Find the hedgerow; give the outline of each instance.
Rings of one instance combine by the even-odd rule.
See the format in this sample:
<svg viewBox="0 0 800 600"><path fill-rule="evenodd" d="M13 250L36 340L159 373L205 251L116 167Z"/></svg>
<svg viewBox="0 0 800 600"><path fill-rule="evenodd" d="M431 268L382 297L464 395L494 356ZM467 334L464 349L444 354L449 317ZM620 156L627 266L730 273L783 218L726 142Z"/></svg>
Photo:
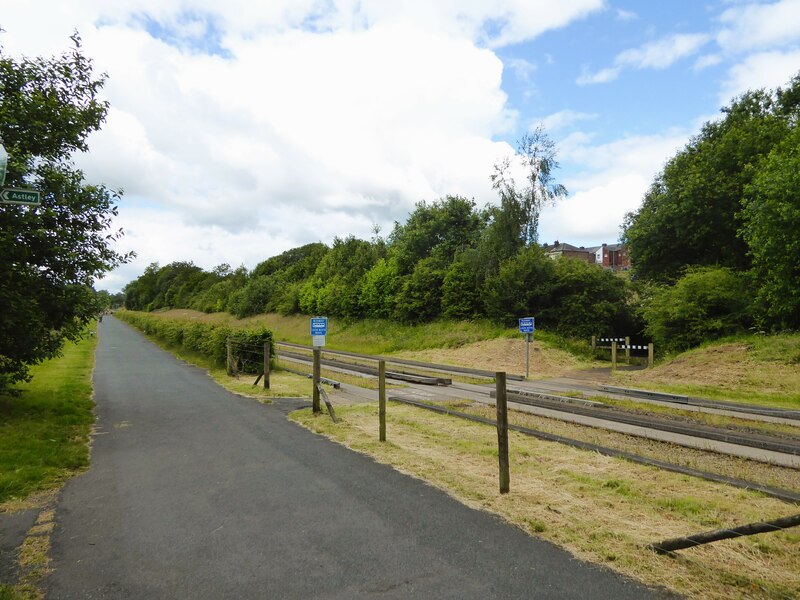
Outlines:
<svg viewBox="0 0 800 600"><path fill-rule="evenodd" d="M189 322L164 318L154 314L123 310L116 313L116 316L145 333L173 346L197 353L209 359L216 365L221 366L225 365L227 356L227 339L231 340L236 362L246 367L258 362L252 358L260 352L263 358L263 344L273 339L272 332L266 328L248 329L232 328L226 325L197 322ZM274 355L274 345L271 343L271 355Z"/></svg>

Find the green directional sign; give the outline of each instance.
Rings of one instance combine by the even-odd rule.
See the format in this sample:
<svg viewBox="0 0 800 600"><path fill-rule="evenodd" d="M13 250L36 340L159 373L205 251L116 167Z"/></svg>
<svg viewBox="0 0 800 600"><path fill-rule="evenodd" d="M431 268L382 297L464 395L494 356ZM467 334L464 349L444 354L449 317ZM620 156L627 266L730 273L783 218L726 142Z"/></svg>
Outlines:
<svg viewBox="0 0 800 600"><path fill-rule="evenodd" d="M11 204L39 205L41 202L41 195L39 191L30 189L8 188L2 188L0 191L0 203Z"/></svg>

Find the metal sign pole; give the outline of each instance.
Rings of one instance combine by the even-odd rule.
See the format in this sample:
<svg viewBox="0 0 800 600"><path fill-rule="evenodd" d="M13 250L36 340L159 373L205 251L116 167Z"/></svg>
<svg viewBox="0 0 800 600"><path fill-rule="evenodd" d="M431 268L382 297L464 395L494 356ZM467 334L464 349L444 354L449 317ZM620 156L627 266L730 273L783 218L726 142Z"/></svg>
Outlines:
<svg viewBox="0 0 800 600"><path fill-rule="evenodd" d="M526 372L525 377L529 378L530 350L530 344L532 336L535 330L535 321L534 317L525 317L519 319L519 333L525 334L526 346Z"/></svg>
<svg viewBox="0 0 800 600"><path fill-rule="evenodd" d="M530 377L529 376L529 360L530 348L531 334L527 333L526 336L526 378Z"/></svg>

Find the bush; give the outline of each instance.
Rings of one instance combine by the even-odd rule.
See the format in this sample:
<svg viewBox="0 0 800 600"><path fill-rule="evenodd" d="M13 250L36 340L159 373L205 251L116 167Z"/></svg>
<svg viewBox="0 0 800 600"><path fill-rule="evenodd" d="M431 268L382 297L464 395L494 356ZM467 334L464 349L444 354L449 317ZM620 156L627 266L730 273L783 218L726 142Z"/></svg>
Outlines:
<svg viewBox="0 0 800 600"><path fill-rule="evenodd" d="M442 287L444 273L437 259L430 257L419 261L412 274L404 279L401 291L397 298L395 315L404 323L418 323L432 320L440 315Z"/></svg>
<svg viewBox="0 0 800 600"><path fill-rule="evenodd" d="M554 262L555 267L553 284L551 290L552 305L541 314L543 324L547 324L563 335L585 338L602 331L625 331L630 334L627 315L627 288L626 281L612 272L581 260L569 258L562 258Z"/></svg>
<svg viewBox="0 0 800 600"><path fill-rule="evenodd" d="M487 279L484 294L487 315L492 319L507 326L515 326L519 317L540 315L551 303L551 291L554 280L554 262L538 247L532 246L524 249L519 253L503 263L498 274Z"/></svg>
<svg viewBox="0 0 800 600"><path fill-rule="evenodd" d="M246 371L257 370L256 364L263 360L263 344L267 341L272 341L272 332L265 328L251 329L234 329L228 326L210 323L180 321L162 318L149 314L130 311L120 311L115 314L123 320L147 334L167 343L204 356L217 366L224 366L227 359L227 341L230 337L233 343L234 357L239 365L244 366ZM252 364L255 368L245 368ZM274 345L272 345L272 353L274 356ZM261 358L256 357L260 354Z"/></svg>
<svg viewBox="0 0 800 600"><path fill-rule="evenodd" d="M682 351L708 341L735 334L747 329L751 324L750 313L752 294L747 276L724 267L696 267L691 269L671 287L653 287L648 297L643 299L641 312L646 324L645 331L657 346L667 351Z"/></svg>

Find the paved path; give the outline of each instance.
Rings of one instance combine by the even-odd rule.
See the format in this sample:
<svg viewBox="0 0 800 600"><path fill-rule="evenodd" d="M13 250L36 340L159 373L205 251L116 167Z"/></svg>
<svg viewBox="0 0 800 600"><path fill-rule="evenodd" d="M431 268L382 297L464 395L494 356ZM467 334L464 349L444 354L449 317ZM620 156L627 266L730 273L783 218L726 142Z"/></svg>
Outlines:
<svg viewBox="0 0 800 600"><path fill-rule="evenodd" d="M467 508L434 488L315 435L288 421L284 414L302 403L284 400L269 407L225 392L198 369L181 363L111 317L102 322L94 379L98 421L90 472L71 481L64 490L57 513L52 552L54 572L46 581L47 598L211 598L479 598L648 598L661 596L606 570L580 562L558 548L531 537L488 514Z"/></svg>

